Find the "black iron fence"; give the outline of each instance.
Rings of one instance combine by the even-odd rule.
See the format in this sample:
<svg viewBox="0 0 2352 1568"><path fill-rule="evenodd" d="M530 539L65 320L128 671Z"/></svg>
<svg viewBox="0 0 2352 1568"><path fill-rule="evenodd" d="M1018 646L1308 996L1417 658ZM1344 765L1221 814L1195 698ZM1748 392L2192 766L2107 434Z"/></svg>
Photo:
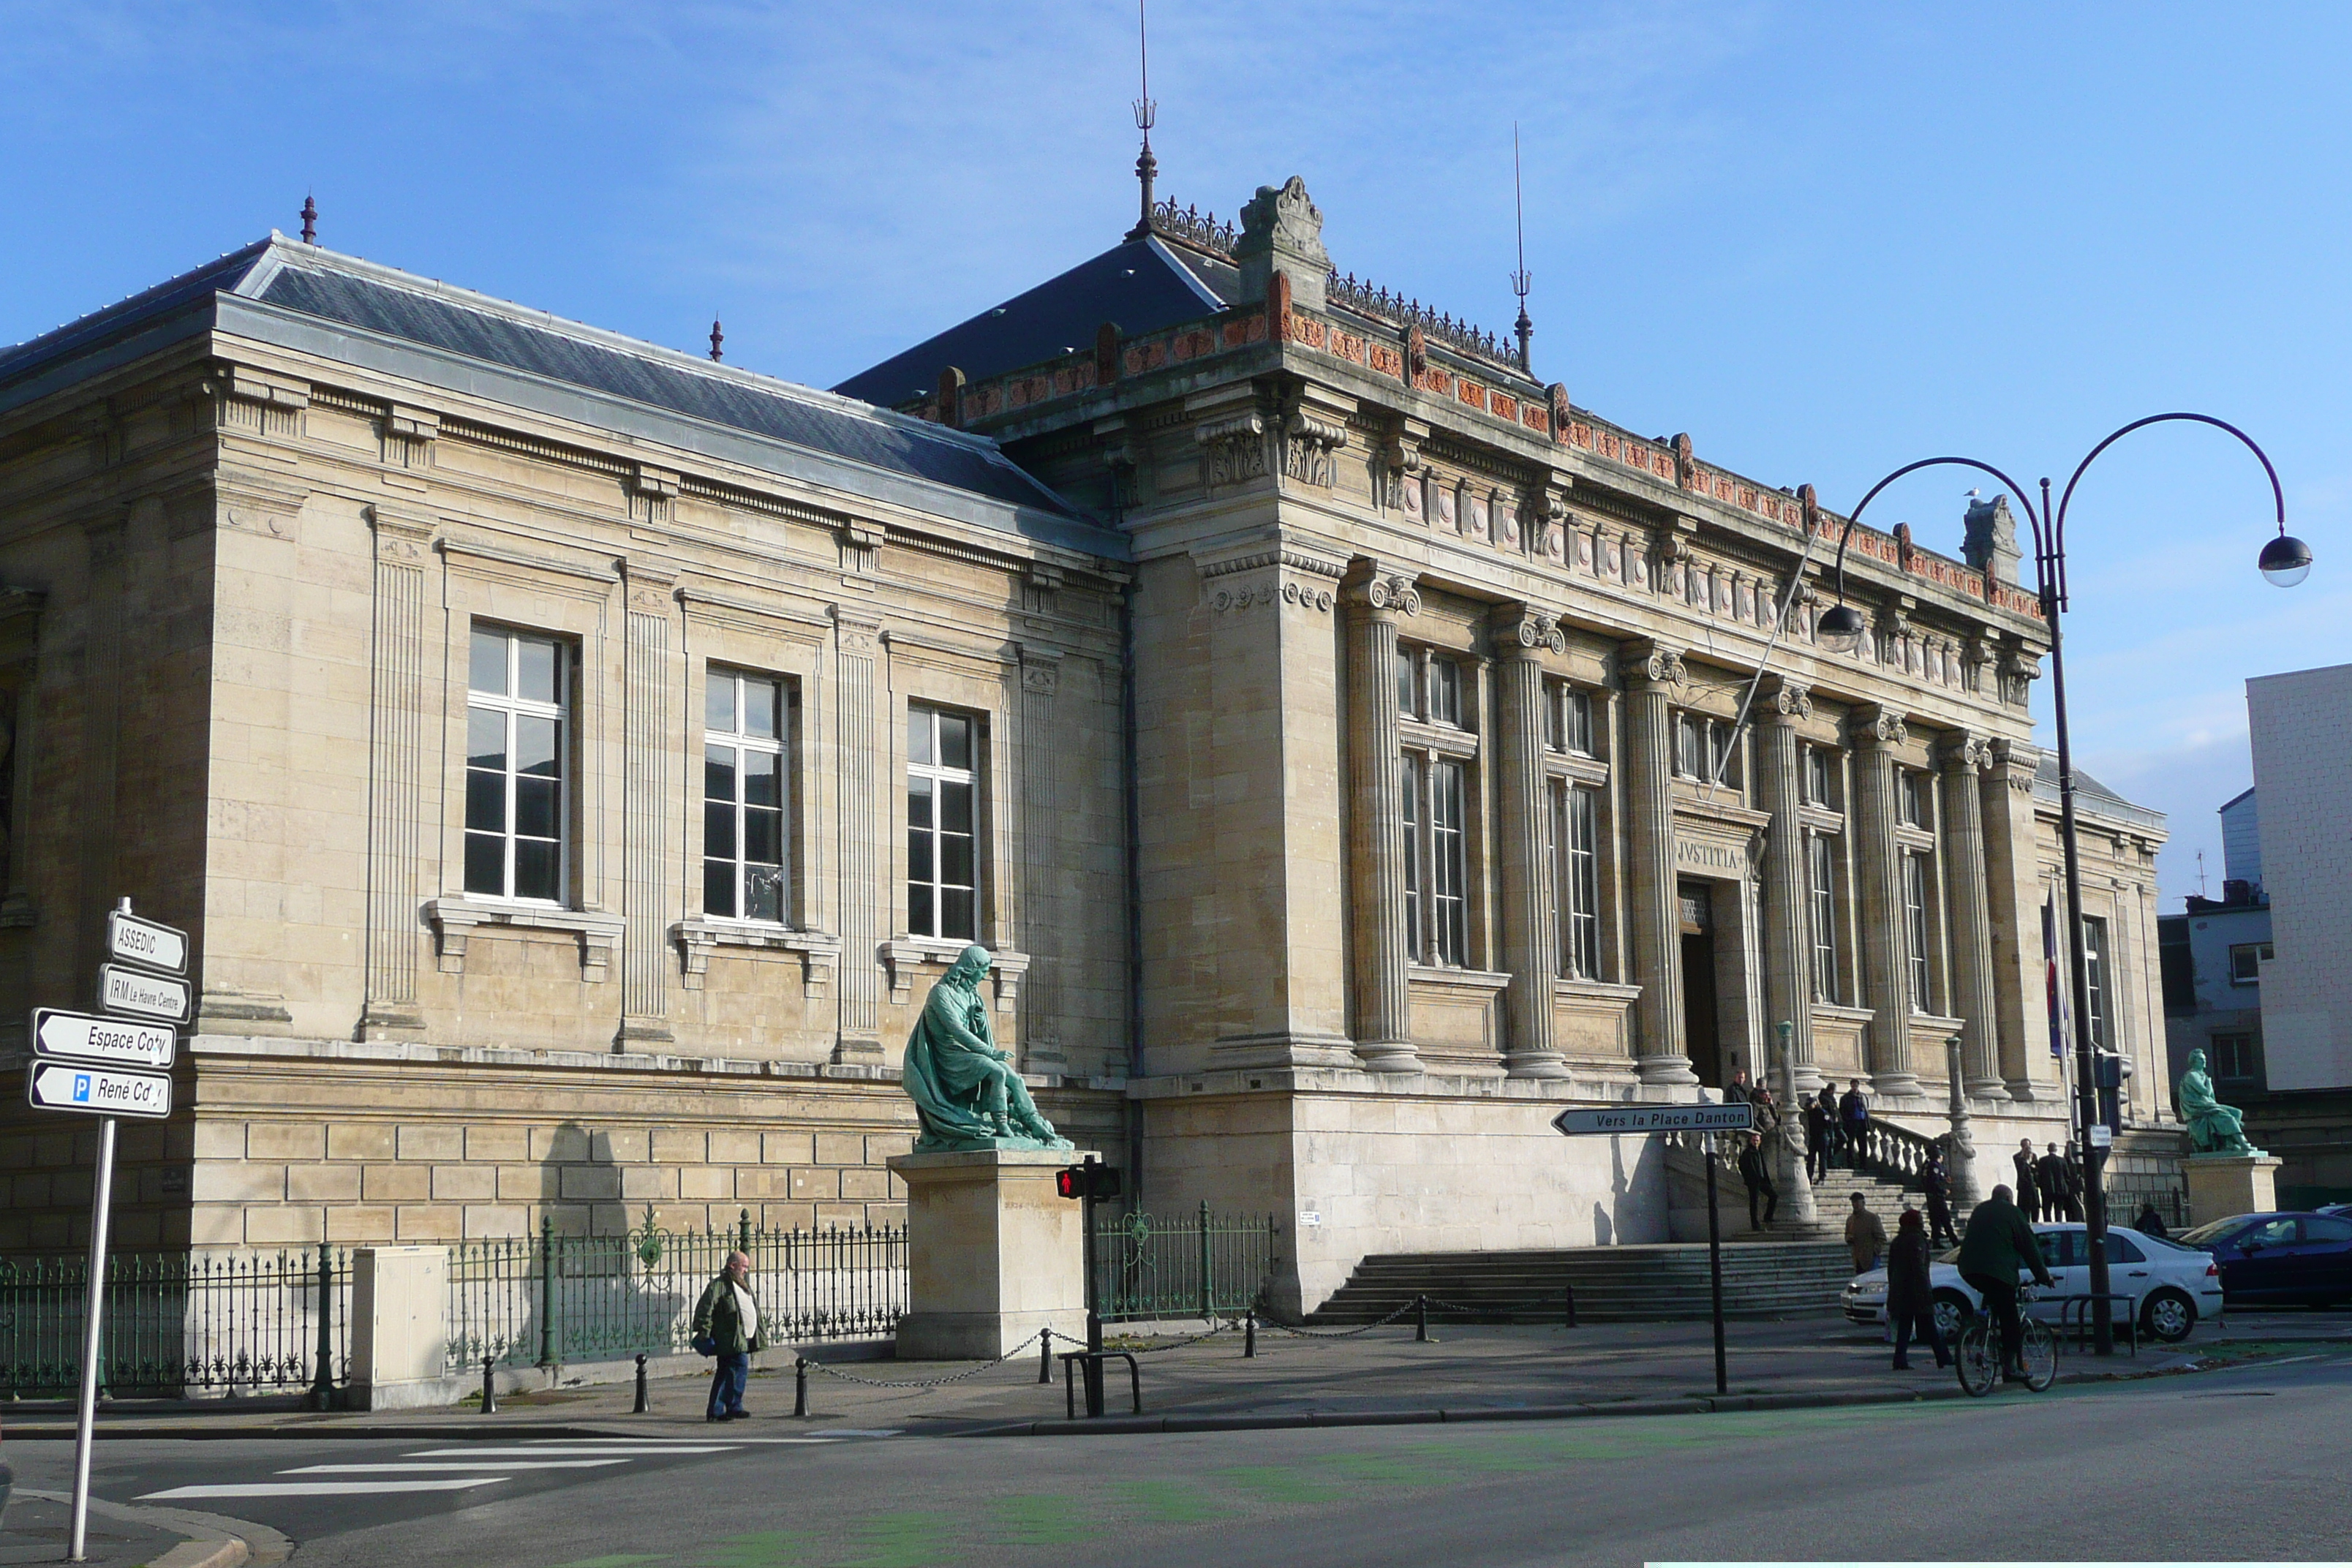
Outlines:
<svg viewBox="0 0 2352 1568"><path fill-rule="evenodd" d="M307 1390L318 1381L322 1350L330 1379L339 1386L349 1375L350 1254L323 1248L268 1253L116 1254L109 1258L101 1316L100 1384L109 1394L215 1392L236 1394ZM53 1394L79 1387L86 1325L88 1258L79 1255L0 1258L0 1394Z"/></svg>
<svg viewBox="0 0 2352 1568"><path fill-rule="evenodd" d="M769 1344L888 1336L905 1311L908 1294L906 1231L894 1226L782 1230L754 1227L746 1210L735 1228L675 1233L646 1224L633 1232L601 1236L558 1235L547 1220L537 1236L463 1242L449 1247L447 1364L452 1371L479 1367L486 1358L509 1365L546 1365L686 1351L691 1344L693 1314L704 1289L722 1271L727 1255L740 1249L751 1258L751 1284Z"/></svg>
<svg viewBox="0 0 2352 1568"><path fill-rule="evenodd" d="M1256 1305L1278 1261L1278 1233L1274 1215L1216 1215L1203 1203L1196 1212L1163 1216L1140 1211L1097 1224L1095 1265L1101 1315L1107 1321L1206 1317L1245 1312Z"/></svg>

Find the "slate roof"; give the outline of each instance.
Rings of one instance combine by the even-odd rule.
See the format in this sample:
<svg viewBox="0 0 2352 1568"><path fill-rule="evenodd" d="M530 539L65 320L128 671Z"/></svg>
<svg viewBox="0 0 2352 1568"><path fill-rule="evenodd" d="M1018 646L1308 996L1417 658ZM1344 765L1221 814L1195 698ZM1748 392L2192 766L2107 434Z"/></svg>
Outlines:
<svg viewBox="0 0 2352 1568"><path fill-rule="evenodd" d="M2168 826L2166 814L2128 801L2078 766L2074 770L2078 808L2161 830ZM2044 752L2037 763L2034 784L2035 798L2055 804L2059 798L2060 773L2054 752Z"/></svg>
<svg viewBox="0 0 2352 1568"><path fill-rule="evenodd" d="M1093 345L1101 323L1115 322L1126 336L1146 334L1226 310L1238 293L1238 273L1231 264L1170 243L1155 235L1124 242L1046 281L842 382L834 390L881 406L897 406L936 391L940 372L952 365L975 383Z"/></svg>
<svg viewBox="0 0 2352 1568"><path fill-rule="evenodd" d="M434 351L422 378L505 399L549 384L599 395L594 405L557 410L593 422L606 398L778 443L815 458L810 476L856 493L888 477L998 503L993 507L950 507L956 514L1108 555L1127 553L1118 536L1096 527L982 437L572 322L275 236L13 349L0 351L0 410L37 396L107 361L146 353L173 338L215 328L269 338L272 321L307 328L298 347L373 363L354 351L369 344ZM486 379L464 373L463 363L515 374ZM1023 516L1045 515L1044 528L1006 518L1004 507Z"/></svg>

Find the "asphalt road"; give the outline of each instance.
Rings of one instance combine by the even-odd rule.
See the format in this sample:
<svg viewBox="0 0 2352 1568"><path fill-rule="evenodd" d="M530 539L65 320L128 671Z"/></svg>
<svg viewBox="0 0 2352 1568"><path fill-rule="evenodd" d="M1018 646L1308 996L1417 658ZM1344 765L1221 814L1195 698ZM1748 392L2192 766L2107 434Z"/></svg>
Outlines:
<svg viewBox="0 0 2352 1568"><path fill-rule="evenodd" d="M916 1438L844 1434L814 1443L782 1420L715 1427L707 1442L149 1441L103 1445L95 1486L100 1496L259 1521L298 1540L297 1568L404 1568L416 1563L463 1563L490 1568L926 1568L932 1564L1201 1564L1532 1563L1822 1558L2352 1560L2339 1454L2352 1418L2352 1357L2332 1344L2307 1360L2134 1384L1898 1406L1570 1422L1071 1438ZM63 1486L70 1444L9 1445L24 1486Z"/></svg>

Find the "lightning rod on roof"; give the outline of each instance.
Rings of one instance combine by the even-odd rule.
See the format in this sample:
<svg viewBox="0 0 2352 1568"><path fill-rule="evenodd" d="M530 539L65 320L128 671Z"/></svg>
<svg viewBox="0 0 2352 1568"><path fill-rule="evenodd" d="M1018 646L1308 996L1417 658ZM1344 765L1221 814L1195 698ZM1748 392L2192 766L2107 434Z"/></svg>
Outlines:
<svg viewBox="0 0 2352 1568"><path fill-rule="evenodd" d="M1525 266L1524 243L1524 213L1518 125L1514 121L1514 167L1515 209L1518 266L1511 276L1512 288L1518 300L1518 310L1515 326L1518 345L1517 363L1523 373L1531 374L1530 342L1533 327L1527 308L1527 300L1531 285L1531 276Z"/></svg>
<svg viewBox="0 0 2352 1568"><path fill-rule="evenodd" d="M316 223L318 213L313 196L307 193L299 216L302 221L300 237L303 243L315 246L318 242L316 236Z"/></svg>
<svg viewBox="0 0 2352 1568"><path fill-rule="evenodd" d="M1135 123L1141 135L1141 150L1135 166L1140 187L1140 215L1139 223L1128 237L1140 237L1150 233L1155 198L1154 188L1157 167L1149 135L1156 121L1156 102L1149 96L1148 33L1145 0L1139 0L1139 41L1141 94L1132 104Z"/></svg>
<svg viewBox="0 0 2352 1568"><path fill-rule="evenodd" d="M719 320L715 317L710 331L709 357L715 363L723 361L722 346L723 335Z"/></svg>

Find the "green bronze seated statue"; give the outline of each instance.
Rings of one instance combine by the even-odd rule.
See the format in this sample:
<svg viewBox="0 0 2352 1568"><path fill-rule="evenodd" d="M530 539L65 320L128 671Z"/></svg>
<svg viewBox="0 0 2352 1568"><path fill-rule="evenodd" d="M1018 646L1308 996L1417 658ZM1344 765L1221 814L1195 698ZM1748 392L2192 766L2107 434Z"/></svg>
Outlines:
<svg viewBox="0 0 2352 1568"><path fill-rule="evenodd" d="M2218 1101L2203 1049L2191 1050L2187 1068L2177 1086L2176 1105L2186 1124L2197 1154L2256 1155L2263 1152L2252 1147L2243 1132L2243 1112Z"/></svg>
<svg viewBox="0 0 2352 1568"><path fill-rule="evenodd" d="M991 954L977 944L966 947L929 994L908 1040L903 1061L903 1086L915 1102L922 1131L914 1145L917 1153L995 1150L1066 1150L1072 1147L1038 1111L1009 1053L995 1047L987 1005L978 989L991 969Z"/></svg>

